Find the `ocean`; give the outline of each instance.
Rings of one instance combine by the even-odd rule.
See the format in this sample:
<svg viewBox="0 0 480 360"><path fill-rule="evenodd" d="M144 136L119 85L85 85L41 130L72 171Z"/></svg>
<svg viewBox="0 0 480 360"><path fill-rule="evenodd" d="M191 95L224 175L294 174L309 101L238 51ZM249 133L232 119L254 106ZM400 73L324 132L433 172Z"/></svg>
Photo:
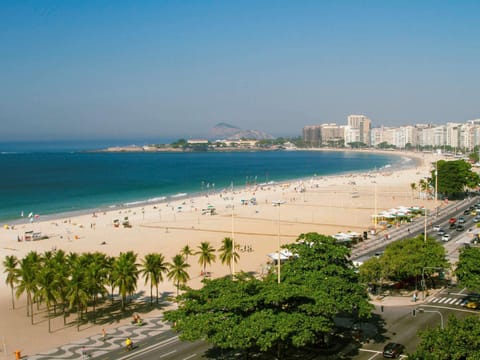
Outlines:
<svg viewBox="0 0 480 360"><path fill-rule="evenodd" d="M41 216L64 213L126 206L146 202L152 203L174 197L217 191L233 186L237 188L248 185L328 175L372 170L390 166L394 168L405 165L410 161L404 157L394 155L363 152L272 151L262 152L155 153L115 153L85 152L80 145L67 147L58 146L13 146L7 147L0 145L0 165L2 172L0 179L0 218L1 222L18 221L32 213Z"/></svg>

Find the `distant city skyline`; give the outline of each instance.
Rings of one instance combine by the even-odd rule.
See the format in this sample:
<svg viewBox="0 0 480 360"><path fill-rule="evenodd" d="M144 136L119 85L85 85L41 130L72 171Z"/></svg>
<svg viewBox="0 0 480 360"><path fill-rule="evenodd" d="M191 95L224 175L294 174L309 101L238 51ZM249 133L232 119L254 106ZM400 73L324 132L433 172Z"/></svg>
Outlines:
<svg viewBox="0 0 480 360"><path fill-rule="evenodd" d="M245 129L260 130L276 136L300 136L303 126L325 123L344 124L349 114L366 114L373 126L397 126L421 123L443 124L480 118L477 86L480 82L479 47L480 30L476 23L480 8L479 1L241 1L173 1L46 1L41 2L7 1L0 6L0 41L2 48L0 59L0 141L84 139L167 138L186 138L206 136L212 127L221 121Z"/></svg>

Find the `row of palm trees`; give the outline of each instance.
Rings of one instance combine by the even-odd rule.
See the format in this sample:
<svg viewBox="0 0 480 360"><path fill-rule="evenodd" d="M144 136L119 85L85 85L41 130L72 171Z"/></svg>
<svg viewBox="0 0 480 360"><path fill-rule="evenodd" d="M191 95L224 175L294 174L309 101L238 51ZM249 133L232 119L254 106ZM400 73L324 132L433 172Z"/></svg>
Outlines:
<svg viewBox="0 0 480 360"><path fill-rule="evenodd" d="M421 192L425 193L429 193L430 194L432 190L431 187L430 183L431 179L429 178L425 179L423 178L419 180L418 184L413 182L410 185L412 192L412 198L414 197L414 193L418 188Z"/></svg>
<svg viewBox="0 0 480 360"><path fill-rule="evenodd" d="M208 242L202 242L195 251L187 245L168 263L161 253L148 253L138 264L137 254L132 251L120 253L118 257L112 257L100 252L78 254L74 253L67 254L62 250L44 252L42 255L33 250L20 260L14 255L5 256L3 264L6 275L6 284L11 288L12 306L15 310L15 299L25 294L27 305L27 316L30 316L33 325L34 303L39 310L41 303L45 305L47 312L49 333L51 329L50 321L52 308L55 315L59 307L62 311L65 325L69 311L77 311L77 327L79 327L83 316L91 305L95 324L96 308L100 299L105 300L110 293L112 304L114 300L114 291L118 290L120 297L122 311L126 310L127 298L135 293L139 276L143 277L145 284L150 283L150 303L153 304L153 287L156 291L155 298L158 305L160 283L164 281L164 277L173 282L177 290L177 296L182 285L186 284L190 278L187 270L190 266L187 258L192 255L198 255L198 262L203 268L202 274L206 275L206 267L216 260L216 249ZM219 255L221 262L232 268L232 263L238 261L239 255L233 245L233 241L228 237L223 240Z"/></svg>

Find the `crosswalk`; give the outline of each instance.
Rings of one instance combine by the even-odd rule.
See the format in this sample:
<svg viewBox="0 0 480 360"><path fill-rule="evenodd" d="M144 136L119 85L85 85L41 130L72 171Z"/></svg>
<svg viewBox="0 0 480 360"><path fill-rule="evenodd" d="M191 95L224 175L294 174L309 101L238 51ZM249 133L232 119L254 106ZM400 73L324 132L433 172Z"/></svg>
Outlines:
<svg viewBox="0 0 480 360"><path fill-rule="evenodd" d="M463 300L463 298L453 297L434 297L434 298L427 302L429 303L447 305L460 305Z"/></svg>

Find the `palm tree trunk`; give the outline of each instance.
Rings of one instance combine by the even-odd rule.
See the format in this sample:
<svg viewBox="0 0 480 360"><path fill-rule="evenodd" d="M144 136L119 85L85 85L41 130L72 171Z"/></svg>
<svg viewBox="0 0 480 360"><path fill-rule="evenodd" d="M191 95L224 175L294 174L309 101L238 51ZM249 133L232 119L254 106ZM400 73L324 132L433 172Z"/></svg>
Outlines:
<svg viewBox="0 0 480 360"><path fill-rule="evenodd" d="M150 304L153 304L153 286L151 281L150 288L150 293L151 295L150 300Z"/></svg>
<svg viewBox="0 0 480 360"><path fill-rule="evenodd" d="M51 333L51 321L50 312L50 308L47 304L47 309L48 325L48 332Z"/></svg>
<svg viewBox="0 0 480 360"><path fill-rule="evenodd" d="M34 300L30 299L30 310L31 322L32 326L34 324L33 313L33 301ZM31 298L31 295L30 296Z"/></svg>
<svg viewBox="0 0 480 360"><path fill-rule="evenodd" d="M156 304L158 304L159 297L158 296L159 292L158 291L158 283L156 286Z"/></svg>
<svg viewBox="0 0 480 360"><path fill-rule="evenodd" d="M93 299L93 323L96 324L96 302L97 296L95 295Z"/></svg>
<svg viewBox="0 0 480 360"><path fill-rule="evenodd" d="M77 331L78 333L80 329L80 325L81 315L80 307L78 304L77 306Z"/></svg>
<svg viewBox="0 0 480 360"><path fill-rule="evenodd" d="M11 289L12 305L13 309L15 309L14 294L14 289L12 285Z"/></svg>
<svg viewBox="0 0 480 360"><path fill-rule="evenodd" d="M27 312L27 317L31 316L30 315L30 294L28 290L26 294L27 300L27 304L26 308Z"/></svg>

